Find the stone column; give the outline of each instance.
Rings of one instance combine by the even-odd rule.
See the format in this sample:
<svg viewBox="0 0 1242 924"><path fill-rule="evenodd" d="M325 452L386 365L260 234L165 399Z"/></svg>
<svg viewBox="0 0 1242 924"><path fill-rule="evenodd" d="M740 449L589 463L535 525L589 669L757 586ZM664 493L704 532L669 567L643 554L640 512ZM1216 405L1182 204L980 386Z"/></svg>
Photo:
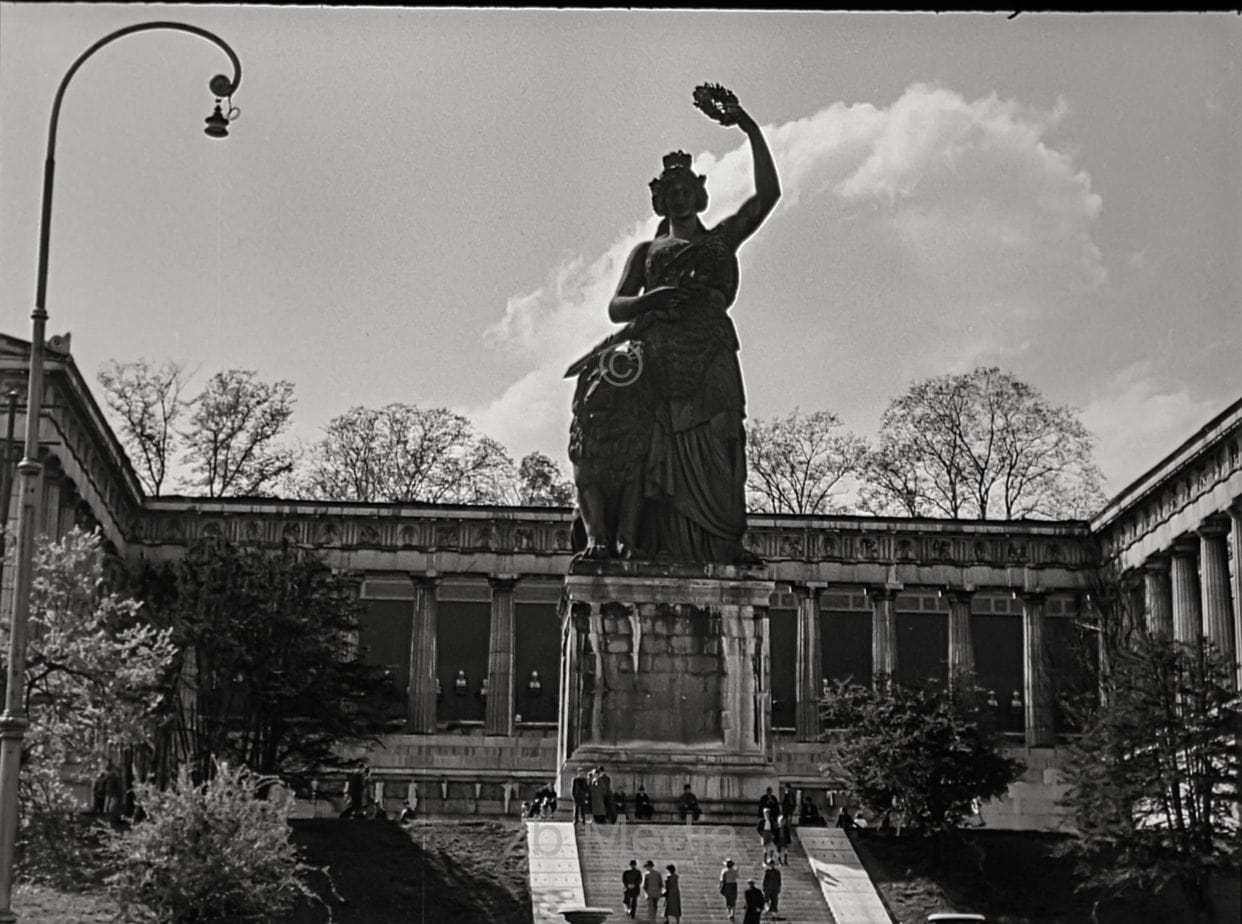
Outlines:
<svg viewBox="0 0 1242 924"><path fill-rule="evenodd" d="M766 751L771 725L770 634L770 622L767 608L748 606L744 608L745 620L752 631L752 639L750 656L755 686L753 695L754 709L751 734L755 750Z"/></svg>
<svg viewBox="0 0 1242 924"><path fill-rule="evenodd" d="M1197 558L1199 541L1191 539L1182 539L1174 543L1172 549L1172 592L1174 637L1180 641L1193 641L1202 633L1201 599L1198 585Z"/></svg>
<svg viewBox="0 0 1242 924"><path fill-rule="evenodd" d="M975 669L974 649L971 628L971 604L974 592L973 586L968 586L949 588L947 592L950 610L948 618L948 681L950 685L955 685L973 676Z"/></svg>
<svg viewBox="0 0 1242 924"><path fill-rule="evenodd" d="M819 699L821 694L822 662L822 651L820 639L820 603L824 585L816 583L794 587L798 600L797 623L796 717L797 739L805 741L816 740L820 733Z"/></svg>
<svg viewBox="0 0 1242 924"><path fill-rule="evenodd" d="M1022 597L1023 607L1022 617L1023 633L1025 731L1025 742L1028 747L1050 747L1055 743L1054 712L1054 695L1046 656L1044 639L1045 597L1043 593L1024 593Z"/></svg>
<svg viewBox="0 0 1242 924"><path fill-rule="evenodd" d="M873 682L888 684L895 674L897 667L897 652L894 603L901 586L889 584L868 589L868 595L872 601L873 611L872 653L873 657Z"/></svg>
<svg viewBox="0 0 1242 924"><path fill-rule="evenodd" d="M564 604L561 614L561 647L558 713L558 770L563 770L579 743L578 724L579 692L578 635L572 605ZM564 773L558 775L558 796L566 797Z"/></svg>
<svg viewBox="0 0 1242 924"><path fill-rule="evenodd" d="M1235 660L1242 661L1237 655L1242 649L1242 499L1235 500L1229 511L1231 523L1230 542L1232 549L1233 560L1232 585L1233 621L1235 645ZM1235 680L1235 688L1242 688L1242 663L1239 663Z"/></svg>
<svg viewBox="0 0 1242 924"><path fill-rule="evenodd" d="M1201 572L1200 579L1202 620L1203 635L1232 660L1236 651L1233 629L1233 616L1230 595L1230 583L1227 538L1230 526L1227 518L1212 517L1199 527Z"/></svg>
<svg viewBox="0 0 1242 924"><path fill-rule="evenodd" d="M515 633L514 614L514 589L518 579L516 575L505 574L489 576L492 592L489 639L488 676L488 694L485 706L485 734L511 736L514 732L514 637Z"/></svg>
<svg viewBox="0 0 1242 924"><path fill-rule="evenodd" d="M605 629L603 614L603 605L594 601L589 604L588 635L591 646L594 671L594 688L592 692L592 698L590 718L590 741L599 742L603 740L603 701L607 688L603 657L604 653Z"/></svg>
<svg viewBox="0 0 1242 924"><path fill-rule="evenodd" d="M1146 561L1143 566L1145 598L1144 609L1147 629L1151 634L1173 637L1173 608L1169 558L1165 556L1154 556Z"/></svg>
<svg viewBox="0 0 1242 924"><path fill-rule="evenodd" d="M412 621L407 722L409 732L419 734L434 733L437 729L437 704L436 681L437 660L436 647L436 624L437 620L436 591L438 576L433 572L411 575L415 590Z"/></svg>

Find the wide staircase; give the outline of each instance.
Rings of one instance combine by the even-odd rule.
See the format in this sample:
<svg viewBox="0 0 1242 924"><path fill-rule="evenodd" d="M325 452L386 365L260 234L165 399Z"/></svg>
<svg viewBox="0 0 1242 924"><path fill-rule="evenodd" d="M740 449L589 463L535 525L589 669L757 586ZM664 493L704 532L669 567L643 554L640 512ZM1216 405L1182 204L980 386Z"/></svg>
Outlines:
<svg viewBox="0 0 1242 924"><path fill-rule="evenodd" d="M717 887L724 858L732 858L739 872L738 922L742 921L746 880L753 877L762 888L763 869L761 840L753 825L742 826L635 823L631 824L575 826L586 903L591 906L614 908L613 922L623 918L621 874L636 859L640 868L650 858L662 876L670 862L678 868L684 921L693 924L723 919L724 903ZM782 866L782 889L779 905L779 920L793 924L848 924L834 919L806 855L796 836L788 851L788 865ZM641 920L643 907L640 897L639 916Z"/></svg>

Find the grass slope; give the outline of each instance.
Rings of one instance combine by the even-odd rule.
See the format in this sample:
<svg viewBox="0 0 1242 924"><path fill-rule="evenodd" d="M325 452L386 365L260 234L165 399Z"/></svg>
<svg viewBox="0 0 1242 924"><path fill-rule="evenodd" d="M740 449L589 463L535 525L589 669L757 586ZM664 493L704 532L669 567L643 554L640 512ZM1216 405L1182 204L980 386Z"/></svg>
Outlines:
<svg viewBox="0 0 1242 924"><path fill-rule="evenodd" d="M883 836L871 830L856 832L853 843L894 919L902 924L921 924L935 910L984 913L990 924L1090 924L1094 896L1074 891L1078 880L1072 861L1055 856L1055 849L1066 840L1066 835L999 831L963 831L958 838L941 842ZM1134 924L1141 921L1159 921L1165 924L1193 920L1173 897L1143 897L1127 902L1107 903L1098 910L1100 924Z"/></svg>
<svg viewBox="0 0 1242 924"><path fill-rule="evenodd" d="M440 823L421 823L404 828L391 821L337 820L293 820L294 837L311 865L331 867L332 886L321 880L313 884L339 924L430 924L434 922L530 924L531 916L527 875L525 829L521 822L501 820L464 820ZM321 924L329 919L324 907L306 903L281 924Z"/></svg>

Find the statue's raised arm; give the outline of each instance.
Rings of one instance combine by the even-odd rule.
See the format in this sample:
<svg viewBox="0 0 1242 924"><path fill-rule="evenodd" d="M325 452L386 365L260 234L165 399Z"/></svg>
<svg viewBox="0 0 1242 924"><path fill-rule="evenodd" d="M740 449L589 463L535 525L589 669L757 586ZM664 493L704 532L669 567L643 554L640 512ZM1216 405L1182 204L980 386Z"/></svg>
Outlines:
<svg viewBox="0 0 1242 924"><path fill-rule="evenodd" d="M725 126L737 126L748 136L752 150L755 191L733 215L723 220L719 226L737 246L756 230L775 206L780 197L780 185L773 158L759 126L745 110L732 92L718 85L705 84L696 88L694 94L695 105L709 117Z"/></svg>

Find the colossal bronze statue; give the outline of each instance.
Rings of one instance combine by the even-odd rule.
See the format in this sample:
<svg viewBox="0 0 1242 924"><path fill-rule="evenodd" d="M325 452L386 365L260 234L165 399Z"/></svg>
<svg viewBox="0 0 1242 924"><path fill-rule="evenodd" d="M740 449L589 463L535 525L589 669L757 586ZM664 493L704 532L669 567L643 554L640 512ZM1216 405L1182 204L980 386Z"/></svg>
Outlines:
<svg viewBox="0 0 1242 924"><path fill-rule="evenodd" d="M610 320L625 325L568 368L567 376L577 376L569 449L578 497L577 543L584 559L622 558L734 564L756 561L740 542L745 531L745 403L735 330L728 314L738 288L737 248L757 229L780 197L779 184L773 161L759 127L727 89L708 84L695 89L695 105L722 125L740 127L752 148L755 190L738 211L708 230L697 217L707 205L706 177L692 173L690 155L677 151L664 156L662 173L650 183L653 209L661 218L654 237L634 247L608 311Z"/></svg>

